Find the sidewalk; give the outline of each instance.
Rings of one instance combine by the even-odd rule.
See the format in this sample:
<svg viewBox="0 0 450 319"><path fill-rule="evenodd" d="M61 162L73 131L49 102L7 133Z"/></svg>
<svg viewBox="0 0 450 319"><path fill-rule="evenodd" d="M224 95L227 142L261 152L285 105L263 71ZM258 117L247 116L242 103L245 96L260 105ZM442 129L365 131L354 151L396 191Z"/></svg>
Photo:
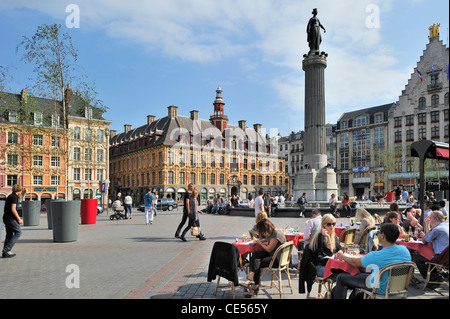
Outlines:
<svg viewBox="0 0 450 319"><path fill-rule="evenodd" d="M219 289L217 295L213 296L217 281L207 282L207 277L210 254L215 241L231 242L252 227L254 223L254 218L204 214L200 216L202 228L207 240L201 241L187 234L187 243L173 237L182 215L181 209L170 212L160 212L154 220L153 225L144 225L144 214L135 210L131 220L111 221L107 212L97 216L97 223L90 225L79 225L78 241L69 243L53 243L52 230L48 230L46 215L41 215L40 226L22 227L22 236L14 248L15 257L10 259L0 259L0 299L232 299L231 289ZM410 286L408 299L448 299L448 287L444 285L435 290L422 290L423 284L417 288ZM272 218L276 227L296 226L303 230L306 218ZM283 290L283 299L305 299L306 295L298 293L298 279L295 275L295 269L290 269L294 293L290 294L289 287ZM276 289L263 288L255 299L280 299ZM245 293L243 287L236 287L236 299L243 299ZM317 284L314 284L311 296L317 296ZM338 219L338 223L344 223L349 221L343 218ZM296 262L297 255L295 248L293 254ZM244 279L245 275L241 272L240 279ZM266 275L262 281L269 280ZM3 230L1 243L5 234ZM419 276L417 270L415 276Z"/></svg>

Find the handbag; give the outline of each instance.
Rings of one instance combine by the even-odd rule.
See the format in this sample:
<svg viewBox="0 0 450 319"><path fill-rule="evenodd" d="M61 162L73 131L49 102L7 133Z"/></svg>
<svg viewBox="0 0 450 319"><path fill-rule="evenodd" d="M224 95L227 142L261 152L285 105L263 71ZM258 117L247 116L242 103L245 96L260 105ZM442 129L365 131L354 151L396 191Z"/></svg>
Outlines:
<svg viewBox="0 0 450 319"><path fill-rule="evenodd" d="M197 225L197 223L193 223L195 224L191 227L190 231L191 229L191 235L194 236L199 236L201 232L201 230L200 226Z"/></svg>

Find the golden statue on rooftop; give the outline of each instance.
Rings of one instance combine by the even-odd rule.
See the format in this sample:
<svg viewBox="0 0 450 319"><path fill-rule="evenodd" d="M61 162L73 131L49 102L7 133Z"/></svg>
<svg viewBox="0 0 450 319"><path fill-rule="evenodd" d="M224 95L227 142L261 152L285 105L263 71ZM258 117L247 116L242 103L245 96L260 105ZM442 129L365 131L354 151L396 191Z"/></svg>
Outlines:
<svg viewBox="0 0 450 319"><path fill-rule="evenodd" d="M440 23L436 23L438 24L434 24L431 26L429 28L430 33L429 38L438 37L439 37L440 33Z"/></svg>

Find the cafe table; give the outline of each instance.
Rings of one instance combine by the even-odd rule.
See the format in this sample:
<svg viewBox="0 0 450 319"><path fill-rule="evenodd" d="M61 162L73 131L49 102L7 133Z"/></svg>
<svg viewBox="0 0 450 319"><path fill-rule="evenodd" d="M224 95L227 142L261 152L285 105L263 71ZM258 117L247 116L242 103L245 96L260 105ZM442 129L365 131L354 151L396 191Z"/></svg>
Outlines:
<svg viewBox="0 0 450 319"><path fill-rule="evenodd" d="M396 244L403 245L410 249L417 251L421 255L427 259L430 260L434 257L434 251L431 243L424 244L421 240L416 240L418 241L412 240L406 242L402 239L396 240Z"/></svg>
<svg viewBox="0 0 450 319"><path fill-rule="evenodd" d="M238 240L238 242L233 241L233 245L235 245L238 249L242 258L246 258L248 254L250 254L256 251L263 251L263 248L252 240L242 241L244 240Z"/></svg>
<svg viewBox="0 0 450 319"><path fill-rule="evenodd" d="M329 257L326 264L323 278L324 280L329 277L333 274L332 270L341 270L346 272L354 276L360 273L360 269L357 267L353 266L346 262L342 260L335 259L334 257ZM361 257L362 255L358 256Z"/></svg>
<svg viewBox="0 0 450 319"><path fill-rule="evenodd" d="M285 236L286 240L287 241L291 241L293 242L295 247L298 247L298 243L302 240L303 240L303 234L302 232L284 231L283 232Z"/></svg>

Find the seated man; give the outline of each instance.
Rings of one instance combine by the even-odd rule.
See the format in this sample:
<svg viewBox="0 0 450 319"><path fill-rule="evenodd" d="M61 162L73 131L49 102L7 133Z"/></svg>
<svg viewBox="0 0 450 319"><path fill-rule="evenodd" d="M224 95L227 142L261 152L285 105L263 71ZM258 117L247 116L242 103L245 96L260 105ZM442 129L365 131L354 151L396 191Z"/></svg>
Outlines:
<svg viewBox="0 0 450 319"><path fill-rule="evenodd" d="M299 244L297 248L301 250L308 244L310 240L316 232L321 230L321 220L322 218L320 210L316 209L314 209L311 214L311 218L307 223L304 231L303 238L303 239Z"/></svg>
<svg viewBox="0 0 450 319"><path fill-rule="evenodd" d="M431 228L430 232L424 236L422 240L424 244L431 242L432 244L435 255L431 260L427 260L426 258L419 254L413 254L413 260L416 264L419 271L424 278L426 278L428 266L424 262L430 261L432 262L438 258L441 253L449 244L449 225L445 223L445 218L444 214L440 211L431 211L428 215L429 224ZM431 273L430 280L433 281L440 281L439 274L435 270ZM428 284L429 288L434 288L435 286L439 286L439 284Z"/></svg>
<svg viewBox="0 0 450 319"><path fill-rule="evenodd" d="M215 202L214 206L212 210L214 214L219 214L219 210L222 206L224 208L225 206L223 202L223 198L219 195L221 194L217 194L217 196L214 201L216 201Z"/></svg>
<svg viewBox="0 0 450 319"><path fill-rule="evenodd" d="M382 223L378 236L379 241L382 245L384 249L377 251L373 251L360 258L346 256L341 252L336 253L336 258L344 261L356 267L365 268L371 266L372 274L366 273L361 273L354 276L344 272L339 274L336 279L336 284L333 290L333 295L334 299L346 299L348 289L362 288L364 289L371 288L372 282L368 283L371 278L373 281L376 276L375 272L388 265L395 262L411 261L411 256L408 250L405 246L394 244L399 236L399 230L396 224L389 223ZM377 288L377 293L384 294L387 283L388 274L386 272L380 280L380 287Z"/></svg>

